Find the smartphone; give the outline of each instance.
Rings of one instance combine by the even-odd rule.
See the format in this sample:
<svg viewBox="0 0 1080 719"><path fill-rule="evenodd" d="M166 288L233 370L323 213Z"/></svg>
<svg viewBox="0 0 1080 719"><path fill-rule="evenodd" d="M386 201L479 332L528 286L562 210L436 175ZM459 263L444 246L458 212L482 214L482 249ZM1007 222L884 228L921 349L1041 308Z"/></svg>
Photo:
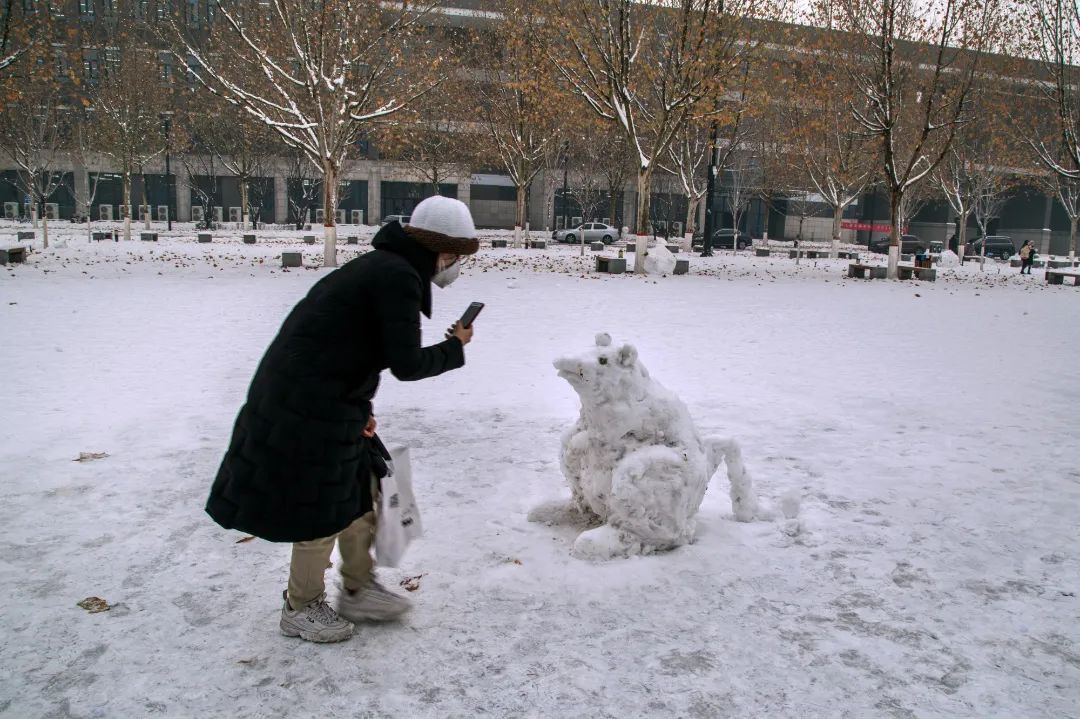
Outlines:
<svg viewBox="0 0 1080 719"><path fill-rule="evenodd" d="M484 307L484 303L478 302L472 302L462 316L460 320L462 327L469 328Z"/></svg>

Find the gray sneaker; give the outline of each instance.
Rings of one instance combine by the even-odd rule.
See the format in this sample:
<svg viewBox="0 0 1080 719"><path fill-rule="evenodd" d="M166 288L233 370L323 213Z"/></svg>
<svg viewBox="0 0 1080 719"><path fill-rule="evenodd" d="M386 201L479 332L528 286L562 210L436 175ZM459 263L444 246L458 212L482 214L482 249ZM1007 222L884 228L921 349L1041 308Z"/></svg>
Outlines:
<svg viewBox="0 0 1080 719"><path fill-rule="evenodd" d="M307 641L322 643L340 642L351 638L354 627L352 623L340 617L325 600L325 593L303 607L296 609L290 607L287 596L287 592L283 592L284 604L279 625L282 633L287 636L301 638Z"/></svg>
<svg viewBox="0 0 1080 719"><path fill-rule="evenodd" d="M365 621L385 621L397 618L411 609L412 605L410 600L387 589L373 579L361 589L351 592L342 587L339 598L338 613L353 622Z"/></svg>

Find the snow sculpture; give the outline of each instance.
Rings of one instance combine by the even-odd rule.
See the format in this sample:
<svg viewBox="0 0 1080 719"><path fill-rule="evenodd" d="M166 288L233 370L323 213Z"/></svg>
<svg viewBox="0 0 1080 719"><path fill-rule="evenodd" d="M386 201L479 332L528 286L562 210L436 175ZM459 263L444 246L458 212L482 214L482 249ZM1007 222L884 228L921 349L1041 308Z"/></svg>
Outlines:
<svg viewBox="0 0 1080 719"><path fill-rule="evenodd" d="M954 252L950 250L946 250L942 252L938 261L938 266L942 268L948 268L957 267L961 264L958 255Z"/></svg>
<svg viewBox="0 0 1080 719"><path fill-rule="evenodd" d="M694 540L695 518L710 479L722 460L726 460L733 512L738 521L752 521L758 509L752 480L742 464L740 448L734 441L715 438L701 439L683 401L650 377L633 346L612 347L609 334L596 336L596 348L581 356L558 359L554 364L560 376L568 381L582 399L580 418L562 437L561 465L572 492L571 509L602 525L579 534L572 551L578 558L599 559L671 549ZM529 515L531 520L542 520L551 510L542 505Z"/></svg>
<svg viewBox="0 0 1080 719"><path fill-rule="evenodd" d="M645 259L645 270L647 275L668 275L672 274L676 266L676 259L673 253L670 252L664 244L658 242L656 245L648 249Z"/></svg>

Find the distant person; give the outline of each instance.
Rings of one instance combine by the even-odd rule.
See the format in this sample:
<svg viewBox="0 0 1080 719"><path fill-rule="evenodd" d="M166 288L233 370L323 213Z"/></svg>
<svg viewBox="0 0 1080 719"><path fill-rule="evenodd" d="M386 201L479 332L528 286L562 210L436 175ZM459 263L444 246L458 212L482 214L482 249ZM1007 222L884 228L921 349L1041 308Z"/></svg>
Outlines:
<svg viewBox="0 0 1080 719"><path fill-rule="evenodd" d="M444 288L456 279L462 258L478 251L475 227L467 206L457 200L436 196L419 203L405 227L395 220L382 227L373 239L371 250L322 278L292 310L261 360L235 424L232 439L212 487L206 510L219 525L271 541L292 543L290 572L279 625L283 634L315 642L336 642L350 638L356 621L393 619L411 608L408 600L384 588L375 579L370 551L376 523L375 510L379 480L387 474L386 452L377 436L372 403L384 368L404 382L429 378L465 365L464 346L471 341L473 330L455 323L440 344L421 346L421 314L431 317L431 284ZM323 578L336 540L341 556L341 591L337 611L327 603Z"/></svg>
<svg viewBox="0 0 1080 719"><path fill-rule="evenodd" d="M1019 252L1021 260L1021 267L1020 274L1031 274L1031 271L1036 254L1033 246L1030 240L1024 241L1024 243Z"/></svg>

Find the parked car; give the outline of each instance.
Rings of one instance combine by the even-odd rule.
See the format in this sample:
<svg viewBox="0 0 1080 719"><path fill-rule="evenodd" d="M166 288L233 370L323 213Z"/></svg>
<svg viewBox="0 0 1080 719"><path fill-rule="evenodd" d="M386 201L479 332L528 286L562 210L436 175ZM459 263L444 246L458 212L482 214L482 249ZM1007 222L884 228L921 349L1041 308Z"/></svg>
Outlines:
<svg viewBox="0 0 1080 719"><path fill-rule="evenodd" d="M619 235L618 228L602 223L584 223L574 228L554 231L552 235L553 241L571 244L581 242L583 236L586 243L599 242L610 245Z"/></svg>
<svg viewBox="0 0 1080 719"><path fill-rule="evenodd" d="M736 230L732 228L722 228L713 232L712 239L712 249L730 249L743 250L752 245L752 238L744 232ZM693 243L695 247L703 247L703 235L695 235L693 239Z"/></svg>
<svg viewBox="0 0 1080 719"><path fill-rule="evenodd" d="M1016 254L1017 250L1011 238L1007 236L994 235L978 238L965 246L965 257L980 257L983 253L983 245L986 245L985 256L1006 260Z"/></svg>
<svg viewBox="0 0 1080 719"><path fill-rule="evenodd" d="M388 215L383 218L380 224L383 225L389 224L390 222L397 221L403 225L408 224L411 219L411 215Z"/></svg>
<svg viewBox="0 0 1080 719"><path fill-rule="evenodd" d="M944 243L940 241L927 241L922 239L915 235L907 234L901 235L901 254L915 254L920 248L927 249L932 253L939 254L944 251ZM891 242L891 238L886 236L878 239L870 243L869 249L874 252L882 254L887 254Z"/></svg>

